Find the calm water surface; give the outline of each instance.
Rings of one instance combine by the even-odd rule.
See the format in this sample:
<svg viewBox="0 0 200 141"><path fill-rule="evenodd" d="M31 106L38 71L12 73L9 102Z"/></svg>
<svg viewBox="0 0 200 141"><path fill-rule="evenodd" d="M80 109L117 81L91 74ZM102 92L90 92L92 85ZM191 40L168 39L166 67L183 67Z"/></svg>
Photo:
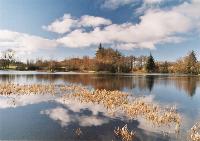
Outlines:
<svg viewBox="0 0 200 141"><path fill-rule="evenodd" d="M58 101L59 96L45 95L10 96L0 96L0 140L60 140L71 141L75 140L86 141L106 141L119 140L112 134L115 127L127 124L130 129L136 131L136 141L187 141L187 132L200 118L200 78L192 76L181 76L159 75L150 75L146 76L142 75L112 75L78 74L69 73L67 74L51 74L30 72L23 72L23 74L18 72L0 72L0 82L10 82L22 84L27 84L38 83L43 84L47 83L64 84L77 84L96 89L119 90L130 93L137 97L146 96L148 100L152 101L161 105L170 105L168 106L176 105L177 108L182 117L181 131L178 135L171 133L167 134L163 134L161 130L165 131L167 129L158 129L149 124L148 124L141 120L127 121L116 118L114 119L105 114L101 107L89 105L83 105L70 101L67 106ZM79 138L75 137L74 130L80 127L84 134ZM15 100L15 104L13 104L13 99Z"/></svg>

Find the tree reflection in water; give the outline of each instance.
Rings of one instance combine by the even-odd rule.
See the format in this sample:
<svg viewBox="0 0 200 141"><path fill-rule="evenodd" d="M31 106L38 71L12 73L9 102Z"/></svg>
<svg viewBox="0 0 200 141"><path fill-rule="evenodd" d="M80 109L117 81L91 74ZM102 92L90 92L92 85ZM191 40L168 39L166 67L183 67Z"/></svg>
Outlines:
<svg viewBox="0 0 200 141"><path fill-rule="evenodd" d="M198 80L199 82L199 77L188 76L186 77L182 77L178 78L174 81L177 88L181 90L184 90L188 95L192 97L193 96L195 95L196 91L197 83L199 83Z"/></svg>
<svg viewBox="0 0 200 141"><path fill-rule="evenodd" d="M199 77L187 76L170 76L164 75L166 76L158 75L125 75L103 74L34 74L28 75L0 75L0 81L6 82L29 83L27 82L35 83L33 82L42 83L48 82L55 83L53 82L68 83L72 83L79 84L85 86L89 86L95 89L117 90L131 89L147 90L151 92L154 88L154 85L162 85L166 86L171 85L175 86L177 90L183 91L189 95L191 97L195 95L197 85L199 84Z"/></svg>

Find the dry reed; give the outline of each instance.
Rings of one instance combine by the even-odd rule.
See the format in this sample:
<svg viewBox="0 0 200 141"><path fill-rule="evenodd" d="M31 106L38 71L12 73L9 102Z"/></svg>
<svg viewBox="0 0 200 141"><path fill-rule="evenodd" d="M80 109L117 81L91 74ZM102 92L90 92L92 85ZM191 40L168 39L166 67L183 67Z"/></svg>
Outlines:
<svg viewBox="0 0 200 141"><path fill-rule="evenodd" d="M55 92L55 85L51 84L46 85L38 84L23 85L8 83L1 83L0 86L0 95L15 95L32 94L54 94Z"/></svg>
<svg viewBox="0 0 200 141"><path fill-rule="evenodd" d="M189 132L189 136L190 140L195 141L200 141L200 133L199 135L200 129L200 122L197 123L191 128Z"/></svg>
<svg viewBox="0 0 200 141"><path fill-rule="evenodd" d="M175 125L175 130L178 131L180 127L181 121L180 115L176 112L175 108L162 108L152 103L146 101L142 98L135 98L132 96L126 93L120 91L96 90L90 90L86 88L81 86L71 85L63 85L45 84L47 85L39 84L35 84L23 85L8 83L1 83L0 86L0 95L6 95L19 94L17 95L24 94L54 94L58 91L60 93L67 93L60 98L64 101L72 98L77 100L82 103L85 102L87 103L90 102L94 104L100 104L104 106L108 111L114 115L115 115L116 112L122 112L127 118L132 119L138 118L141 117L149 121L155 125L161 126L162 125Z"/></svg>
<svg viewBox="0 0 200 141"><path fill-rule="evenodd" d="M129 131L127 125L125 125L125 126L121 128L119 127L118 127L114 130L114 134L118 137L121 138L122 141L132 141L133 140L135 136L135 132L131 131Z"/></svg>
<svg viewBox="0 0 200 141"><path fill-rule="evenodd" d="M83 134L82 130L79 128L78 127L75 131L75 135L79 137L79 136Z"/></svg>
<svg viewBox="0 0 200 141"><path fill-rule="evenodd" d="M87 102L85 103L91 102L94 104L101 104L105 107L106 107L109 112L112 111L114 115L118 110L119 110L123 112L125 116L129 118L130 119L134 119L140 117L141 117L149 121L155 125L159 126L164 125L175 125L175 131L179 131L180 126L181 122L181 118L174 107L168 108L162 108L152 103L147 102L142 98L135 98L126 93L119 91L96 90L89 90L83 87L78 86L78 87L69 88L68 91L73 90L72 94L63 96L63 100L65 101L69 98L73 98L81 102ZM65 87L65 90L67 90L67 87Z"/></svg>

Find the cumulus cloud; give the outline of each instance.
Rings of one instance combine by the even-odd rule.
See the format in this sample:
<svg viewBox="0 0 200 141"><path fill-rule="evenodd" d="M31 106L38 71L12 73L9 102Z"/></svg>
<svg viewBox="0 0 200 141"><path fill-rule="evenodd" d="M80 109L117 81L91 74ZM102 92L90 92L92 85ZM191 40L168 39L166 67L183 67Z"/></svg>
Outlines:
<svg viewBox="0 0 200 141"><path fill-rule="evenodd" d="M95 45L95 46L101 42L101 43L110 45L111 47L123 49L142 48L154 49L157 44L170 43L177 43L181 42L185 40L181 35L185 35L190 31L194 29L198 29L200 26L200 11L199 13L200 6L200 2L197 0L192 0L194 1L184 3L178 6L165 10L157 8L151 8L145 11L143 15L139 17L140 22L136 24L130 23L114 24L108 19L97 17L85 15L79 18L72 18L69 16L67 17L75 22L74 27L70 29L71 31L65 35L57 39L56 42L61 44L67 47L76 48L87 47ZM121 5L129 4L135 2L135 0L104 0L104 6L110 6L117 7ZM143 0L143 3L150 4L160 3L164 0ZM94 27L90 30L85 30L85 27ZM99 26L104 25L103 28Z"/></svg>
<svg viewBox="0 0 200 141"><path fill-rule="evenodd" d="M95 27L93 30L87 31L81 28L74 30L65 36L62 37L56 40L65 46L74 48L81 47L86 47L96 45L100 43L108 44L115 48L126 49L139 48L143 48L154 49L157 44L172 43L179 43L185 40L182 36L186 34L194 29L198 29L200 25L200 17L199 13L200 5L200 1L194 0L190 3L186 2L180 5L170 9L164 10L157 8L151 8L145 11L143 15L139 17L141 21L137 24L129 23L116 24L112 24L102 27L104 28ZM145 0L144 3L158 3L162 2L162 0ZM104 2L111 3L115 1L106 1ZM129 2L131 1L125 1L124 3Z"/></svg>
<svg viewBox="0 0 200 141"><path fill-rule="evenodd" d="M48 31L49 31L61 34L68 32L69 32L74 25L77 24L77 20L73 18L70 14L65 14L63 17L56 20L54 22L47 26L42 26L42 28Z"/></svg>
<svg viewBox="0 0 200 141"><path fill-rule="evenodd" d="M149 10L146 14L140 17L141 22L138 24L127 23L121 24L115 24L109 25L103 28L96 27L94 30L88 32L81 29L77 29L71 32L65 36L56 40L66 46L71 47L86 47L99 44L100 43L116 45L117 47L121 47L123 49L124 44L124 49L133 48L148 48L152 49L155 48L155 45L166 41L170 42L177 41L173 37L177 34L184 33L188 31L191 27L191 19L182 14L176 11L151 10Z"/></svg>
<svg viewBox="0 0 200 141"><path fill-rule="evenodd" d="M170 0L143 0L143 1L142 5L135 10L135 14L142 15L144 13L145 13L146 10L158 8L160 7L161 3L165 3Z"/></svg>
<svg viewBox="0 0 200 141"><path fill-rule="evenodd" d="M60 34L63 34L69 32L74 29L76 29L82 27L96 27L106 25L110 25L112 23L111 20L100 17L91 16L87 15L84 15L79 18L72 17L70 14L65 14L63 17L56 20L49 25L47 26L42 26L42 28L48 31Z"/></svg>
<svg viewBox="0 0 200 141"><path fill-rule="evenodd" d="M103 25L108 25L112 24L112 21L111 20L100 17L91 16L87 15L84 15L84 17L83 15L79 21L79 25L81 26L92 27L97 27Z"/></svg>
<svg viewBox="0 0 200 141"><path fill-rule="evenodd" d="M38 36L31 35L24 33L16 32L8 30L0 30L0 47L4 49L7 48L11 48L17 51L35 51L39 49L50 49L55 47L59 45L58 44L55 40L52 40Z"/></svg>
<svg viewBox="0 0 200 141"><path fill-rule="evenodd" d="M126 49L141 48L155 49L156 45L160 44L169 43L177 43L181 42L185 40L182 36L187 34L194 30L198 31L200 26L200 2L197 0L192 0L194 1L184 3L175 7L168 9L151 8L145 11L143 15L139 17L140 21L136 24L130 23L113 24L111 20L101 17L90 16L88 15L84 15L79 18L73 17L69 14L66 14L62 17L56 20L49 25L43 27L45 30L54 32L60 34L58 38L54 39L50 39L23 33L6 30L0 30L0 47L5 49L6 48L11 48L17 51L27 51L31 52L42 49L51 49L60 46L74 48L81 48L95 46L101 43L109 45L114 48ZM127 3L134 2L129 0L121 2L118 0L108 0L104 3L110 3L114 2L122 4ZM146 3L157 3L163 0L145 0Z"/></svg>
<svg viewBox="0 0 200 141"><path fill-rule="evenodd" d="M200 1L198 0L194 0L190 3L186 2L181 5L178 6L172 9L175 11L181 13L191 19L193 23L193 26L195 26L199 28L200 26Z"/></svg>

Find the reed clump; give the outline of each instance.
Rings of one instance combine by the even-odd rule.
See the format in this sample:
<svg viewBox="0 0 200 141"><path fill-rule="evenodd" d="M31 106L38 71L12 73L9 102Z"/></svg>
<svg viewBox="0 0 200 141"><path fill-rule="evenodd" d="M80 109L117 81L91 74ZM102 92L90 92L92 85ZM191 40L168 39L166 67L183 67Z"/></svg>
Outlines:
<svg viewBox="0 0 200 141"><path fill-rule="evenodd" d="M0 95L16 95L33 94L54 94L55 92L55 85L51 84L46 85L38 84L21 85L17 84L9 83L1 83L0 86Z"/></svg>
<svg viewBox="0 0 200 141"><path fill-rule="evenodd" d="M76 93L83 92L81 93L88 91L86 88L78 85L68 84L70 85L59 85L60 87L61 92L67 92Z"/></svg>
<svg viewBox="0 0 200 141"><path fill-rule="evenodd" d="M79 137L83 134L82 130L79 128L78 127L75 131L75 135Z"/></svg>
<svg viewBox="0 0 200 141"><path fill-rule="evenodd" d="M95 104L100 104L100 103L104 105L106 108L112 110L110 109L115 109L121 106L121 104L127 104L128 102L127 95L128 97L128 95L122 92L118 91L114 91L100 90L97 89L97 90L91 92L89 91L85 91L82 93L75 93L74 92L73 97L76 97L79 101L84 102L91 102Z"/></svg>
<svg viewBox="0 0 200 141"><path fill-rule="evenodd" d="M116 114L115 113L119 111L123 113L127 118L132 119L138 118L141 117L152 123L157 126L167 125L168 126L172 125L175 126L175 131L178 132L180 127L181 122L181 118L174 107L168 108L163 108L153 103L145 101L143 98L135 98L132 96L126 93L119 91L109 91L104 89L102 90L89 90L83 87L79 86L76 89L76 86L71 87L73 88L69 87L69 89L65 86L65 90L72 90L73 92L62 97L64 101L69 98L73 98L76 100L80 101L81 103L86 102L86 103L90 102L94 104L102 104L108 111L108 112L112 111L114 116Z"/></svg>
<svg viewBox="0 0 200 141"><path fill-rule="evenodd" d="M111 112L114 117L115 113L121 113L126 117L129 119L133 119L141 117L151 122L155 125L161 126L162 125L175 125L175 130L178 131L180 127L181 122L181 118L179 114L177 113L175 108L163 108L156 105L154 103L145 101L143 98L134 98L133 96L123 92L119 91L100 90L99 89L95 90L90 90L84 87L75 85L63 85L45 84L47 85L41 84L33 84L23 85L8 83L1 83L0 86L0 95L10 95L14 94L14 95L37 94L55 94L56 92L63 93L67 93L60 98L64 101L70 99L68 100L74 99L82 103L85 102L85 103L100 104L104 106L108 111L110 114Z"/></svg>
<svg viewBox="0 0 200 141"><path fill-rule="evenodd" d="M133 141L135 137L135 132L131 131L128 130L127 123L125 126L121 128L119 127L118 127L114 130L114 134L118 137L121 138L122 141Z"/></svg>
<svg viewBox="0 0 200 141"><path fill-rule="evenodd" d="M200 133L199 135L200 129L200 122L197 123L191 128L189 132L189 136L190 140L195 141L200 141Z"/></svg>
<svg viewBox="0 0 200 141"><path fill-rule="evenodd" d="M149 121L150 121L155 125L161 126L162 125L168 125L171 123L175 123L175 129L178 133L178 131L180 127L181 122L181 118L179 114L177 113L175 108L174 107L168 108L170 109L164 108L163 109L156 105L155 105L152 103L145 102L145 101L139 98L138 98L133 101L133 102L126 104L122 104L123 110L129 118L134 119L138 117L142 117Z"/></svg>

